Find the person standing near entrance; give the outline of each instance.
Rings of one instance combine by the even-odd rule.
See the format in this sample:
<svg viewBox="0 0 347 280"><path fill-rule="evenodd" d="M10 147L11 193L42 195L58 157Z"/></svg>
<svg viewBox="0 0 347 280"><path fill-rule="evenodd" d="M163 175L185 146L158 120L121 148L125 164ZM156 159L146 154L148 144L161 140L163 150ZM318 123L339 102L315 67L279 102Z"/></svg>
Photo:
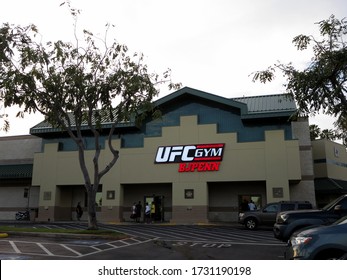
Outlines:
<svg viewBox="0 0 347 280"><path fill-rule="evenodd" d="M76 209L77 220L80 221L81 218L83 214L83 210L80 204L80 202L78 202Z"/></svg>
<svg viewBox="0 0 347 280"><path fill-rule="evenodd" d="M131 208L131 213L130 218L133 219L134 223L136 220L136 213L137 215L136 210L136 203L135 201Z"/></svg>
<svg viewBox="0 0 347 280"><path fill-rule="evenodd" d="M155 220L156 207L154 201L153 201L151 205L151 211L150 209L151 217L151 222L154 222Z"/></svg>
<svg viewBox="0 0 347 280"><path fill-rule="evenodd" d="M146 201L145 210L145 222L148 223L150 222L151 209L148 203Z"/></svg>
<svg viewBox="0 0 347 280"><path fill-rule="evenodd" d="M250 211L253 211L257 209L257 208L253 201L251 200L248 205Z"/></svg>
<svg viewBox="0 0 347 280"><path fill-rule="evenodd" d="M240 212L244 212L249 211L249 204L247 200L245 199L244 199L240 206Z"/></svg>
<svg viewBox="0 0 347 280"><path fill-rule="evenodd" d="M136 222L140 222L141 218L142 205L140 200L137 205L136 203Z"/></svg>

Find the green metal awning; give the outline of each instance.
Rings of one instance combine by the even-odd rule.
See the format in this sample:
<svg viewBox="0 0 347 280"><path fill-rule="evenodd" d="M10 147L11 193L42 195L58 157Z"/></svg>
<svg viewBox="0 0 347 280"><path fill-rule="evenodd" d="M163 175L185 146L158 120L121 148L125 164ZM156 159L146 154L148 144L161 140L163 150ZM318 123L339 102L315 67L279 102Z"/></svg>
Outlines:
<svg viewBox="0 0 347 280"><path fill-rule="evenodd" d="M15 165L0 165L0 178L2 179L6 179L25 178L31 178L32 176L33 168L33 164L19 164Z"/></svg>
<svg viewBox="0 0 347 280"><path fill-rule="evenodd" d="M340 180L329 178L316 178L314 181L315 187L315 191L319 193L339 193L343 194L347 193L347 181Z"/></svg>

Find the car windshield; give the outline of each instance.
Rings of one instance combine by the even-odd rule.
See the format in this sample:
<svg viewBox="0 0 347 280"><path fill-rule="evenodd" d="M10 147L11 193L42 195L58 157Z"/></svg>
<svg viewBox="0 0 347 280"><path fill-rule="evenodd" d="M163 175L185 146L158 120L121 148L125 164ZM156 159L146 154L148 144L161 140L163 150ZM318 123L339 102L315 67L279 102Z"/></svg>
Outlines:
<svg viewBox="0 0 347 280"><path fill-rule="evenodd" d="M333 201L329 203L325 206L321 209L323 210L329 210L332 206L336 204L336 200L337 202L339 198L337 199L336 199Z"/></svg>

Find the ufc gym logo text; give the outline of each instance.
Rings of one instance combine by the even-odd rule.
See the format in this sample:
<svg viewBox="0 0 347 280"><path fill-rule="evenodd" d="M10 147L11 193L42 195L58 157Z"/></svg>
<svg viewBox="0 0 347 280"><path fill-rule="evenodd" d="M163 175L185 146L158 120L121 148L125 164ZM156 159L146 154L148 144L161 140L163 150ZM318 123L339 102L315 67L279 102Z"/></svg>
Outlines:
<svg viewBox="0 0 347 280"><path fill-rule="evenodd" d="M178 172L211 171L218 171L220 163L215 161L222 161L223 154L224 148L224 144L199 144L197 145L188 145L166 146L159 147L156 154L155 163L159 164L164 163L180 163Z"/></svg>

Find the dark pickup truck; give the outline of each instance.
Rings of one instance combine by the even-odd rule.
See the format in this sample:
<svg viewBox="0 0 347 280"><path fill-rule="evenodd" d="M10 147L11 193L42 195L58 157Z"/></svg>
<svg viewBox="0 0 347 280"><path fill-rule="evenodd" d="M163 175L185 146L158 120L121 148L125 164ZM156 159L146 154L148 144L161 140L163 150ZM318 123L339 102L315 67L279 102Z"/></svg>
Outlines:
<svg viewBox="0 0 347 280"><path fill-rule="evenodd" d="M305 227L323 225L328 225L334 222L342 217L347 215L347 194L338 198L327 205L321 209L313 210L309 210L291 211L281 212L277 214L276 221L273 228L274 236L278 239L282 241L286 242L294 232Z"/></svg>

